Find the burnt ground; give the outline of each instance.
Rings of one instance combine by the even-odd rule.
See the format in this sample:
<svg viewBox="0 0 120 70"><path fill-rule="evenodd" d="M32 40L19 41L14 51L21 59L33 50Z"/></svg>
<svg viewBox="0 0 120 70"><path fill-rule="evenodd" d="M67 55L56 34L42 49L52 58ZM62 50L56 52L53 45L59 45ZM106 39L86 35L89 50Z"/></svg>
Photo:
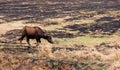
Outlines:
<svg viewBox="0 0 120 70"><path fill-rule="evenodd" d="M28 22L39 22L43 19L49 18L60 17L71 16L75 16L79 15L79 11L84 10L93 11L91 10L95 10L99 13L97 14L102 14L107 10L111 9L115 10L119 10L120 9L119 6L120 5L119 0L109 0L111 1L103 0L99 0L101 1L95 0L91 1L87 0L81 1L83 0L74 0L76 1L68 0L49 0L51 1L47 0L46 1L40 0L29 1L27 0L10 0L6 1L1 1L0 4L0 15L5 16L0 18L3 20L4 20L4 22L16 21L21 20L28 20ZM88 14L88 15L76 17L74 18L75 17L68 19L66 19L66 21L77 20L84 17L91 17L95 15L93 14ZM107 19L104 19L105 20L109 20L109 18L105 18ZM96 20L98 21L102 20L102 19L98 19L100 20ZM103 12L102 10L103 8ZM1 23L3 23L2 21Z"/></svg>
<svg viewBox="0 0 120 70"><path fill-rule="evenodd" d="M105 35L109 36L110 35L114 35L117 31L119 34L120 22L120 17L119 13L116 15L108 15L108 10L113 11L119 11L120 9L120 1L118 0L83 0L56 0L1 0L0 3L0 24L6 24L10 22L19 21L26 21L26 22L22 24L39 24L47 26L53 25L57 25L60 23L53 23L43 24L42 22L43 20L51 18L51 19L58 18L63 18L67 16L71 17L63 20L66 22L70 22L88 18L93 18L95 22L96 23L94 23L90 25L85 23L79 24L73 24L67 25L59 29L48 31L49 35L50 33L55 38L61 39L62 38L73 38L81 36L88 35L91 33L94 35L100 34L104 36ZM79 70L77 69L84 70L94 70L109 69L110 65L112 66L113 65L108 62L103 61L98 57L92 62L90 57L88 56L79 58L79 61L72 61L60 60L49 58L47 58L44 56L40 58L37 57L36 54L42 54L37 52L39 51L37 47L33 46L32 48L27 48L28 46L21 47L17 42L18 37L21 35L21 29L14 29L8 31L0 36L1 37L0 42L1 43L6 44L4 45L0 44L0 70L7 70L5 69L12 70ZM86 55L94 51L94 50L90 51L87 50L85 45L74 45L77 47L73 48L63 48L59 47L55 48L52 48L52 54L54 54L58 51L62 54L61 49L65 52L84 51L89 51L87 52L83 53ZM112 45L112 46L106 43L101 43L101 44L94 46L95 50L96 50L101 53L108 55L111 53L106 50L116 49L119 49L119 45ZM72 32L79 31L75 34L64 31L57 31L60 30L68 30L66 29L70 29L70 31L74 31ZM99 15L104 15L102 14L107 14L107 16L100 17L95 19L94 16ZM81 13L81 11L88 12L95 11L95 13L89 13L85 14ZM72 57L72 59L73 59L78 56L74 56L76 57ZM18 24L20 23L16 23L16 25Z"/></svg>

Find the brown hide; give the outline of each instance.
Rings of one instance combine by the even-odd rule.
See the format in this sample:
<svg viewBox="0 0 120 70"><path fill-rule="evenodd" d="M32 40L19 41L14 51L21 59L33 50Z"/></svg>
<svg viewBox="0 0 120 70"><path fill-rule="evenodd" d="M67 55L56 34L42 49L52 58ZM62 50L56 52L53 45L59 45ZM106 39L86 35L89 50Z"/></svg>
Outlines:
<svg viewBox="0 0 120 70"><path fill-rule="evenodd" d="M22 35L18 40L19 40L21 44L23 42L21 41L25 38L23 37L26 37L26 40L29 45L30 45L29 40L30 39L36 39L37 43L40 43L41 42L40 39L43 38L47 40L48 42L53 43L51 36L45 34L45 32L39 27L34 27L26 26L23 28Z"/></svg>

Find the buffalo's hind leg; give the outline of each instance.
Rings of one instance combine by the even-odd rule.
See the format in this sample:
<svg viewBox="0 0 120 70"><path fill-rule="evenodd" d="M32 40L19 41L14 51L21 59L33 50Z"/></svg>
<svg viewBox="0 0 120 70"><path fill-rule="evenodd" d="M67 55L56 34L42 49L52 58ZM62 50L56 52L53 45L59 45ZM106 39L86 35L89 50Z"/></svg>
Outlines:
<svg viewBox="0 0 120 70"><path fill-rule="evenodd" d="M25 36L26 35L23 35L17 40L20 41L20 45L22 46L22 42Z"/></svg>

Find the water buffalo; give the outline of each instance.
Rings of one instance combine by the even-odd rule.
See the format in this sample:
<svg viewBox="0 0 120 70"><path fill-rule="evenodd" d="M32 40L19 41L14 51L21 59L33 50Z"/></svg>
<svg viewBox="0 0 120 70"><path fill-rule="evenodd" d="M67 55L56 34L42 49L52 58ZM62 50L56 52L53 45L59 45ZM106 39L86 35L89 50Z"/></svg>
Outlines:
<svg viewBox="0 0 120 70"><path fill-rule="evenodd" d="M36 39L37 43L38 46L41 41L39 40L42 38L43 38L47 40L48 42L53 43L51 36L47 35L40 27L35 27L25 26L24 28L23 26L22 32L22 36L17 40L21 41L19 42L22 43L22 41L24 38L25 36L26 38L26 40L30 47L30 43L29 40L32 39Z"/></svg>

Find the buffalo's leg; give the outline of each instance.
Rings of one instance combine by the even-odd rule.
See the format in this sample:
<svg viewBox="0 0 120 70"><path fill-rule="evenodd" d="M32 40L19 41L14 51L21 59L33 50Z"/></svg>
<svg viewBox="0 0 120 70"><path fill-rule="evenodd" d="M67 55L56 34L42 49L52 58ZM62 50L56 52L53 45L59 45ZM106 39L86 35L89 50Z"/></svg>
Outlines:
<svg viewBox="0 0 120 70"><path fill-rule="evenodd" d="M26 35L22 35L18 40L20 41L20 45L22 45L22 42L25 36Z"/></svg>
<svg viewBox="0 0 120 70"><path fill-rule="evenodd" d="M18 40L20 41L20 45L21 44L25 36L26 36L25 31L24 32L23 30L22 35Z"/></svg>
<svg viewBox="0 0 120 70"><path fill-rule="evenodd" d="M26 40L29 46L29 49L31 45L29 41L30 40L29 37L26 37Z"/></svg>
<svg viewBox="0 0 120 70"><path fill-rule="evenodd" d="M36 46L39 46L39 43L41 43L40 38L36 38L37 44Z"/></svg>

